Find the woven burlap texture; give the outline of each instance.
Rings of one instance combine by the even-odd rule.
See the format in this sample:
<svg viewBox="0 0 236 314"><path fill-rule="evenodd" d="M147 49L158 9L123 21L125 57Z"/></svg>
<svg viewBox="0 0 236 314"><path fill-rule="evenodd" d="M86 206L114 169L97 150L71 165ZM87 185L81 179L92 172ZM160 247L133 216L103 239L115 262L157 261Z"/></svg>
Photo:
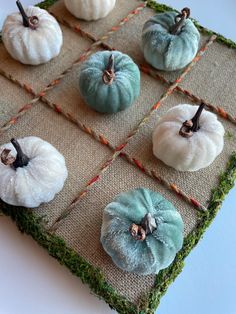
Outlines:
<svg viewBox="0 0 236 314"><path fill-rule="evenodd" d="M12 117L15 113L16 112L21 108L23 104L29 102L31 98L28 94L25 93L25 91L18 87L14 85L10 82L0 75L0 91L1 89L0 96L0 126L1 126Z"/></svg>
<svg viewBox="0 0 236 314"><path fill-rule="evenodd" d="M118 193L137 187L146 187L161 193L177 207L185 223L185 236L193 229L198 220L196 209L130 164L119 157L77 205L57 230L56 234L64 238L69 246L73 248L90 263L103 271L108 282L121 294L136 303L153 287L155 276L140 276L127 273L118 269L104 252L99 240L103 209ZM38 136L53 144L65 157L69 172L69 177L62 192L58 194L53 201L34 210L37 215L46 217L48 229L84 187L86 183L96 175L102 165L111 155L111 151L97 142L59 114L54 112L41 102L37 102L12 128L1 136L1 143L9 142L11 137ZM132 107L115 115L102 115L89 109L81 98L78 87L79 65L61 81L59 85L47 93L46 98L57 104L98 133L104 135L113 146L123 142L129 133L160 98L166 87L156 80L146 74L142 74L141 95ZM127 153L141 161L149 169L153 169L170 183L174 184L206 206L209 200L212 188L217 186L219 175L225 168L228 159L233 150L236 150L235 127L229 122L221 120L227 130L232 136L226 136L224 151L211 166L195 173L180 173L166 166L155 158L152 153L151 135L157 121L169 108L180 103L190 103L189 99L175 92L164 101L145 126L141 128L125 149ZM187 76L182 85L201 97L221 106L232 113L236 113L233 102L233 95L235 95L235 82L232 78L235 62L235 51L214 42L204 57ZM48 64L36 67L22 65L11 58L1 44L0 47L0 68L11 74L22 82L31 85L37 93L74 63L92 43L90 39L82 37L63 25L64 43L62 53ZM90 33L96 40L116 25L142 2L134 0L118 0L116 9L105 19L95 22L79 22L67 12L61 0L50 9L54 15L64 19ZM154 12L147 7L143 12L133 18L122 28L110 36L106 43L130 55L138 63L144 63L140 42L142 25ZM25 92L0 76L0 82L3 92L1 96L1 110L5 113L1 115L0 124L3 125L17 110L32 99ZM175 80L182 71L169 74L161 72L168 80ZM229 79L225 81L225 73L229 73ZM202 45L208 37L202 36ZM131 39L127 46L127 38Z"/></svg>
<svg viewBox="0 0 236 314"><path fill-rule="evenodd" d="M78 41L78 35L62 25L63 39L63 46L59 56L55 58L50 62L50 67L48 64L44 64L37 66L24 65L12 59L2 44L0 46L0 68L4 70L12 75L17 79L33 87L36 92L39 92L61 73L69 67L74 62L78 59L80 55L83 51L91 46L91 41L85 38L81 38L80 37Z"/></svg>
<svg viewBox="0 0 236 314"><path fill-rule="evenodd" d="M140 0L117 0L115 10L112 11L106 18L98 20L94 22L90 22L79 20L72 16L65 7L63 0L60 0L50 7L49 11L54 15L64 19L64 20L68 21L75 26L92 35L96 39L98 39L108 32L111 28L119 24L120 21L128 15L128 13L136 9L138 5L144 2Z"/></svg>

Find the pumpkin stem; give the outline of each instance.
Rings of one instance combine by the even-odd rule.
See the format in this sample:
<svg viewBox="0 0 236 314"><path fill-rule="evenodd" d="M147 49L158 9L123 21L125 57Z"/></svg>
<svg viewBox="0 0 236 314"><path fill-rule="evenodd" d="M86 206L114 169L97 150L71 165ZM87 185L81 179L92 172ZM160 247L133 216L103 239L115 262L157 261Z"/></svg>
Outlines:
<svg viewBox="0 0 236 314"><path fill-rule="evenodd" d="M112 53L109 58L109 61L106 69L103 74L102 78L104 83L107 85L111 85L113 82L115 78L114 61L114 56Z"/></svg>
<svg viewBox="0 0 236 314"><path fill-rule="evenodd" d="M12 162L14 162L16 158L10 155L11 150L7 149L4 149L1 154L1 156L0 154L1 162L5 165L10 165L14 163Z"/></svg>
<svg viewBox="0 0 236 314"><path fill-rule="evenodd" d="M28 163L30 159L24 154L18 142L18 141L13 138L12 140L11 138L11 142L15 149L16 149L17 153L15 160L12 164L15 169L19 168L17 167L22 167L27 166Z"/></svg>
<svg viewBox="0 0 236 314"><path fill-rule="evenodd" d="M131 234L134 239L142 241L145 240L146 236L152 233L157 227L155 219L152 217L150 213L149 213L147 214L146 214L142 220L141 219L140 225L138 225L134 223L130 226L129 230Z"/></svg>
<svg viewBox="0 0 236 314"><path fill-rule="evenodd" d="M176 35L178 31L180 31L182 28L186 19L189 18L190 14L190 9L186 7L182 9L180 14L178 14L175 18L175 24L171 27L170 32L172 35Z"/></svg>
<svg viewBox="0 0 236 314"><path fill-rule="evenodd" d="M179 134L184 137L188 138L192 136L193 136L194 132L197 132L200 128L199 122L200 118L200 117L205 106L204 102L203 104L202 102L198 109L196 113L192 119L191 120L187 120L183 123L181 128L180 129Z"/></svg>
<svg viewBox="0 0 236 314"><path fill-rule="evenodd" d="M32 29L36 29L38 26L39 20L37 16L34 16L28 17L20 1L18 0L16 2L16 4L19 10L21 15L22 15L23 23L24 26L26 27L30 27Z"/></svg>

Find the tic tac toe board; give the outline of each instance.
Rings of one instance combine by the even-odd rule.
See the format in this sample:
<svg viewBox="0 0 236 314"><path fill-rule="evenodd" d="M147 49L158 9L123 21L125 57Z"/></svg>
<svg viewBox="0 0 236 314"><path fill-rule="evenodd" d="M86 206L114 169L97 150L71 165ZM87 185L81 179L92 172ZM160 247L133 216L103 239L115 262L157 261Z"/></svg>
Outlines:
<svg viewBox="0 0 236 314"><path fill-rule="evenodd" d="M54 145L65 157L69 175L63 190L51 202L36 209L17 208L0 202L1 211L15 221L20 230L30 235L54 257L91 288L92 292L105 300L110 306L122 314L153 313L170 284L182 270L185 258L197 243L216 215L225 196L233 186L236 175L236 101L236 44L215 33L204 28L195 22L202 35L198 53L190 65L181 71L168 73L151 68L144 60L141 48L141 33L144 22L157 13L173 9L152 1L118 0L115 9L104 19L94 22L84 22L73 17L66 9L62 1L48 0L38 5L48 10L59 22L63 32L64 42L60 55L49 63L38 66L26 66L12 59L0 42L0 144L9 142L12 137L38 136ZM121 271L113 264L111 259L104 251L100 242L100 233L103 209L118 193L139 187L144 187L159 192L176 206L186 224L184 231L185 238L183 247L171 265L157 275L141 276ZM151 136L156 123L171 107L181 103L199 104L205 102L206 109L215 113L225 128L225 143L223 151L209 167L193 173L179 172L165 165L153 156ZM78 80L81 64L93 53L100 50L115 50L119 50L131 56L141 70L141 94L137 101L126 111L115 114L100 114L92 110L84 103L79 92Z"/></svg>

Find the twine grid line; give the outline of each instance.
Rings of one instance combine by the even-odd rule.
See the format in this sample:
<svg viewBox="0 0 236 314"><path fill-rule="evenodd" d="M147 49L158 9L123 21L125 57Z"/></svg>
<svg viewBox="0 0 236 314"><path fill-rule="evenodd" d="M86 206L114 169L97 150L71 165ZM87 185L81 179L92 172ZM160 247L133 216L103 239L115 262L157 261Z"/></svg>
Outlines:
<svg viewBox="0 0 236 314"><path fill-rule="evenodd" d="M117 157L127 144L130 139L135 135L138 130L138 128L148 121L148 119L144 118L142 122L144 123L140 123L136 131L127 138L127 142L125 145L123 144L117 147L113 157L105 163L101 170L103 172L112 162L115 156ZM135 10L130 13L127 18L123 19L119 25L123 25L133 16L139 13L146 5L146 3L144 3ZM40 93L40 97L41 99L45 95L46 91L52 89L56 84L57 86L59 82L62 77L59 77L59 78L55 80L46 87L43 92ZM88 51L89 53L90 52L93 46L96 45L96 46L101 45L105 45L102 41L110 37L106 35L102 37L100 41L99 40L92 45ZM26 91L27 91L33 94L32 92L32 88L23 84L16 80L16 83L20 83L17 85L22 85ZM92 179L87 185L87 188L91 186L97 181L99 177L97 175L96 178ZM179 82L178 78L174 84L174 85L179 83L183 78L191 69L191 63L189 67L183 72L186 73ZM26 106L25 106L21 109L19 114L21 115L26 111L30 109L30 105ZM114 31L118 30L121 26L119 27L113 27L111 31L107 33L111 35ZM158 102L157 104L153 106L150 113L158 108L160 104ZM203 49L202 49L194 60L196 62L199 60L198 55L201 56L200 52L205 50ZM168 89L172 92L168 93L166 93L166 97L163 97L163 100L170 94L175 90ZM55 103L53 108L57 111L59 111L58 107ZM74 207L77 202L76 198L72 204L70 205ZM67 74L69 69L65 71L62 73L63 77ZM79 196L82 197L82 195L86 195L84 193L80 193ZM83 61L83 57L82 60L81 61L81 57L78 62ZM75 63L71 66L73 67L76 63ZM137 165L137 161L135 164Z"/></svg>
<svg viewBox="0 0 236 314"><path fill-rule="evenodd" d="M71 203L61 214L53 223L49 230L54 232L60 225L62 221L68 216L78 203L89 191L94 184L100 179L103 174L113 163L116 159L122 152L132 138L134 137L141 127L145 125L149 120L153 112L158 109L163 101L170 95L189 72L195 64L199 61L206 51L211 44L213 43L217 36L216 35L212 35L206 44L201 48L196 56L193 60L188 66L169 88L162 95L159 100L149 111L128 136L124 142L116 147L114 152L110 158L102 165L99 171L96 176L89 181L85 186L85 187Z"/></svg>
<svg viewBox="0 0 236 314"><path fill-rule="evenodd" d="M183 197L187 202L193 205L198 209L204 211L207 209L193 198L190 197L174 184L168 183L165 179L158 175L157 175L155 171L146 169L144 165L140 161L135 158L130 156L126 153L122 153L122 157L124 157L130 163L137 167L143 172L147 174L151 177L157 180L161 184L166 186L173 191L174 191L179 195ZM52 109L58 113L63 115L66 119L77 125L80 129L91 136L99 142L108 147L114 152L115 149L106 138L102 134L98 134L92 129L81 122L77 119L72 116L74 115L62 109L62 107L50 101L42 95L41 100L46 104ZM36 94L32 88L27 88L28 92L34 95Z"/></svg>
<svg viewBox="0 0 236 314"><path fill-rule="evenodd" d="M188 97L190 100L198 104L204 103L208 109L209 110L219 115L223 118L227 120L228 120L234 124L236 124L236 117L233 116L227 112L221 107L213 105L201 98L195 95L188 90L181 88L183 87L177 86L176 89L177 92ZM143 65L139 65L140 70L145 73L167 85L171 85L172 83L173 82L167 80L154 69L150 67L150 66L146 64L141 64Z"/></svg>
<svg viewBox="0 0 236 314"><path fill-rule="evenodd" d="M203 206L197 201L193 198L189 197L174 184L168 183L165 179L158 175L157 175L155 171L146 169L144 165L139 161L135 158L130 156L126 153L122 153L122 157L125 157L126 160L137 167L143 172L147 174L151 177L155 179L160 183L164 185L181 196L189 203L195 206L197 209L205 211L205 207ZM75 124L83 131L91 136L99 142L108 147L114 152L115 149L106 138L102 134L98 134L93 130L82 123L77 119L72 116L74 115L64 110L57 104L53 103L43 96L40 99L52 109L58 113L63 115L65 117L70 121ZM9 75L0 69L0 73L2 73L7 76L11 80L23 88L29 93L36 96L36 92L30 87L13 78L11 75ZM30 108L27 104L21 111L22 112Z"/></svg>
<svg viewBox="0 0 236 314"><path fill-rule="evenodd" d="M57 107L53 108L55 109L55 111L59 112L60 110L61 109ZM122 152L121 151L120 156L125 158L124 154L126 153ZM140 165L140 169L143 169L143 165ZM175 188L176 187L173 187L173 192ZM137 164L137 159L135 163ZM176 90L178 87L177 85ZM172 83L170 82L169 82L170 84ZM55 103L54 105L56 106ZM1 136L1 132L0 134Z"/></svg>
<svg viewBox="0 0 236 314"><path fill-rule="evenodd" d="M233 116L224 110L222 107L216 106L195 95L189 91L180 87L181 86L177 86L176 91L182 94L187 96L190 100L198 104L203 103L205 104L208 109L209 110L221 116L223 119L228 120L234 124L236 124L236 117ZM146 64L144 65L139 65L140 72L141 71L149 75L152 77L157 79L163 83L170 86L174 82L169 81L166 79L161 75L153 68ZM74 25L69 23L69 22L62 18L51 12L58 21L62 24L68 27L74 31L88 37L95 42L96 42L96 38L90 34L82 30L79 25ZM107 43L101 42L101 46L108 50L115 50L114 48L110 47ZM145 7L148 6L146 2ZM124 20L127 18L123 19ZM117 30L119 29L118 27Z"/></svg>
<svg viewBox="0 0 236 314"><path fill-rule="evenodd" d="M11 75L0 69L0 74L16 84L21 87L28 92L30 92L35 98L25 105L23 105L15 115L7 122L0 128L0 136L4 132L8 130L11 126L15 124L20 117L24 115L27 111L31 109L33 105L39 101L41 97L45 96L48 91L51 90L60 83L63 78L72 71L76 67L88 57L90 56L97 47L101 45L103 40L109 38L110 34L111 35L118 30L133 17L141 12L146 6L148 2L145 2L137 7L136 9L129 13L127 17L121 20L118 26L112 28L107 34L103 36L92 44L87 50L80 55L79 59L74 62L69 68L65 70L55 79L50 83L40 92L38 94L32 93L32 87L27 84L22 83ZM85 36L86 36L87 32L79 32ZM88 37L91 39L94 37L90 36Z"/></svg>
<svg viewBox="0 0 236 314"><path fill-rule="evenodd" d="M90 39L95 42L97 42L101 45L103 41L108 39L113 33L117 31L124 25L134 16L140 13L147 5L148 1L143 2L145 3L140 4L137 8L133 10L124 18L123 18L117 26L113 26L109 32L108 30L108 33L97 40L94 36L87 32L82 29L79 24L73 25L71 24L63 18L58 16L53 12L50 9L49 11L57 20L59 22L70 28L74 31L78 33L84 37L86 37Z"/></svg>

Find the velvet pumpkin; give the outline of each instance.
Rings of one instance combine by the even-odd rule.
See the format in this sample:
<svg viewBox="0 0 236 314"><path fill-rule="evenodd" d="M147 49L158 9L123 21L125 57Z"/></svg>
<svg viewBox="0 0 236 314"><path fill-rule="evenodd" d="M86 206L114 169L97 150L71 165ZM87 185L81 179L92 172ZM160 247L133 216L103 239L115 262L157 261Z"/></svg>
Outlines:
<svg viewBox="0 0 236 314"><path fill-rule="evenodd" d="M77 18L89 21L96 20L106 17L113 9L115 5L116 1L117 0L64 0L65 5L66 7L70 12L72 14Z"/></svg>
<svg viewBox="0 0 236 314"><path fill-rule="evenodd" d="M145 188L140 188L119 194L104 210L101 232L101 242L105 251L110 255L114 263L122 270L143 275L156 274L161 270L169 266L175 258L177 252L181 249L183 242L183 222L181 217L173 205L160 194Z"/></svg>
<svg viewBox="0 0 236 314"><path fill-rule="evenodd" d="M0 147L0 198L5 202L12 205L28 207L32 208L37 207L42 203L48 202L52 200L58 192L62 190L65 181L68 175L64 157L50 144L37 137L31 136L17 140L12 139L10 143L5 144Z"/></svg>
<svg viewBox="0 0 236 314"><path fill-rule="evenodd" d="M216 115L203 109L205 104L201 104L199 107L187 104L181 104L170 109L164 116L160 118L153 133L153 151L154 155L168 165L180 171L196 171L202 168L209 166L222 151L224 144L224 128L220 121L219 122Z"/></svg>
<svg viewBox="0 0 236 314"><path fill-rule="evenodd" d="M145 59L150 64L157 69L168 71L178 70L183 68L193 60L198 50L200 35L197 29L189 18L189 9L185 8L180 15L175 12L160 13L150 18L144 25L142 33L142 45Z"/></svg>
<svg viewBox="0 0 236 314"><path fill-rule="evenodd" d="M44 10L37 7L29 6L25 11L18 0L17 3L21 13L13 13L7 17L4 23L2 31L2 38L6 49L13 58L24 64L37 65L45 63L49 61L53 58L59 55L62 46L63 40L61 29L56 19L45 10Z"/></svg>
<svg viewBox="0 0 236 314"><path fill-rule="evenodd" d="M102 113L115 113L129 107L136 99L139 95L140 91L140 72L138 67L129 56L117 51L104 51L102 52L98 52L94 54L82 65L79 77L79 86L81 94L88 105L95 110Z"/></svg>

